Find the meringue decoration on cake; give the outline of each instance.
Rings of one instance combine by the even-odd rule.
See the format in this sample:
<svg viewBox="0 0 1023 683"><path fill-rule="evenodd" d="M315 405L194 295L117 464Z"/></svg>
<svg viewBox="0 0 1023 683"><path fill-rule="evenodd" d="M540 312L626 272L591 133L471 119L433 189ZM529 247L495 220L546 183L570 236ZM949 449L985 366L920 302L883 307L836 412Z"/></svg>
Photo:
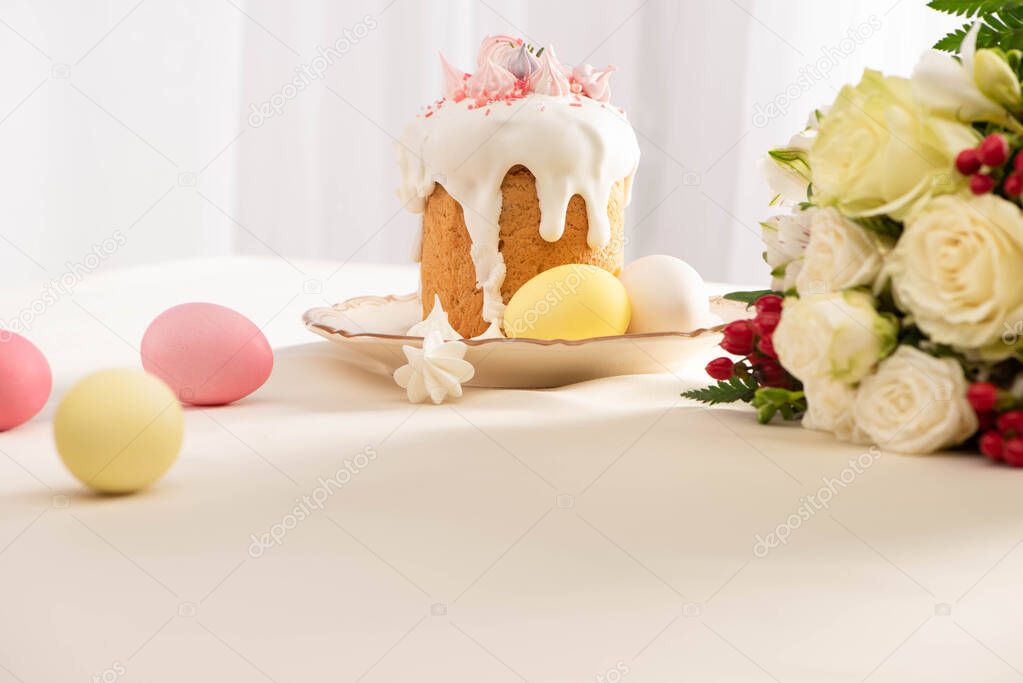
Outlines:
<svg viewBox="0 0 1023 683"><path fill-rule="evenodd" d="M509 62L508 68L517 79L522 80L527 80L531 74L535 72L539 67L539 62L525 44L522 44Z"/></svg>
<svg viewBox="0 0 1023 683"><path fill-rule="evenodd" d="M506 303L525 282L541 271L571 263L595 265L617 276L623 267L624 213L639 160L638 140L622 110L609 104L611 67L599 72L587 64L572 69L562 65L551 46L537 52L518 38L497 35L483 40L474 74L466 75L442 58L446 95L426 107L404 132L397 147L401 178L398 196L407 209L424 217L416 255L421 263L421 291L424 317L438 295L454 329L465 338L479 336L494 323L501 327Z"/></svg>
<svg viewBox="0 0 1023 683"><path fill-rule="evenodd" d="M422 348L406 345L402 347L408 363L395 371L393 377L399 386L406 389L408 400L413 403L422 403L428 398L435 404L441 404L447 397L460 398L463 392L461 385L470 380L475 375L473 365L464 359L467 349L466 345L459 341L445 341L438 331L430 331L424 339Z"/></svg>
<svg viewBox="0 0 1023 683"><path fill-rule="evenodd" d="M530 75L528 83L531 91L539 95L562 96L569 95L571 91L571 84L569 80L569 71L558 61L552 46L548 46L543 52L539 60L538 69Z"/></svg>

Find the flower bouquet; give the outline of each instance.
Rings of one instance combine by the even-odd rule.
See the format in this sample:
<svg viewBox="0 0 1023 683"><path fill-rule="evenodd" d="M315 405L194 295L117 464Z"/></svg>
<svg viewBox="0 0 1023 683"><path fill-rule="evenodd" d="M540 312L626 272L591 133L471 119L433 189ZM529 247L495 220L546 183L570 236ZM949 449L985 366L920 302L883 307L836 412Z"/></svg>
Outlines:
<svg viewBox="0 0 1023 683"><path fill-rule="evenodd" d="M1021 3L984 0L933 0L930 7L964 16L968 24L945 38L923 56L909 79L867 70L858 85L843 87L833 104L813 113L806 128L784 147L770 151L761 166L777 196L772 204L783 211L762 223L766 262L772 269L772 290L727 295L750 304L756 317L726 326L721 348L742 359L723 357L708 363L707 372L718 383L683 395L706 403L751 402L764 424L779 414L848 442L875 445L895 452L927 453L965 444L1009 465L1023 466L1023 142L1021 83L1023 51L1023 9Z"/></svg>

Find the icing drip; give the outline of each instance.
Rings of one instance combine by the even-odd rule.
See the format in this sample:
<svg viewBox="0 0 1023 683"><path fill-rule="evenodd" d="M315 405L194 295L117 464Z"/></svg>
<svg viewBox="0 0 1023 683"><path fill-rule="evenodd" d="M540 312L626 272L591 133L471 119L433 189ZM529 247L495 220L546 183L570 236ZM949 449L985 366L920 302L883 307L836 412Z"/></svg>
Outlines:
<svg viewBox="0 0 1023 683"><path fill-rule="evenodd" d="M562 237L568 202L578 193L586 202L589 231L587 239L590 248L603 248L610 240L611 229L606 209L613 183L624 179L626 203L639 159L639 146L631 126L620 111L592 99L573 95L559 97L535 94L507 100L507 105L476 108L471 100L449 102L428 118L420 116L405 130L398 148L401 179L399 198L413 212L420 213L438 181L461 206L472 244L470 253L483 295L483 320L500 323L505 308L500 292L506 269L499 248L500 186L507 171L518 164L528 168L535 177L541 216L540 234L550 242ZM541 71L546 57L547 70L554 73L556 64L554 56L541 55Z"/></svg>
<svg viewBox="0 0 1023 683"><path fill-rule="evenodd" d="M529 78L528 83L530 90L540 95L563 96L571 93L571 85L567 74L568 70L558 61L552 47L548 46L543 52L539 60L539 67Z"/></svg>
<svg viewBox="0 0 1023 683"><path fill-rule="evenodd" d="M495 322L490 325L482 334L481 334L471 339L478 340L506 338L503 332L501 325Z"/></svg>
<svg viewBox="0 0 1023 683"><path fill-rule="evenodd" d="M522 44L509 62L508 68L517 79L522 80L527 80L539 67L539 62L535 56L530 52L525 44Z"/></svg>

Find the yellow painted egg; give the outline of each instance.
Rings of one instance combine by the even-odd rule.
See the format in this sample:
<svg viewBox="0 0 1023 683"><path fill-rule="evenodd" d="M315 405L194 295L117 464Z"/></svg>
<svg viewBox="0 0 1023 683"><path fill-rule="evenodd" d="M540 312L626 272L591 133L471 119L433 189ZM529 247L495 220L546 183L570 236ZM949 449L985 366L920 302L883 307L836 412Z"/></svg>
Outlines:
<svg viewBox="0 0 1023 683"><path fill-rule="evenodd" d="M145 488L165 474L175 461L182 445L184 424L181 406L171 389L155 377L137 369L112 369L94 373L82 379L67 392L58 407L54 419L54 431L57 450L71 473L85 485L103 493L127 493Z"/></svg>
<svg viewBox="0 0 1023 683"><path fill-rule="evenodd" d="M507 337L515 338L558 339L572 340L625 334L630 321L631 309L625 288L614 275L594 265L567 264L542 272L525 283L511 298L505 311L504 330Z"/></svg>

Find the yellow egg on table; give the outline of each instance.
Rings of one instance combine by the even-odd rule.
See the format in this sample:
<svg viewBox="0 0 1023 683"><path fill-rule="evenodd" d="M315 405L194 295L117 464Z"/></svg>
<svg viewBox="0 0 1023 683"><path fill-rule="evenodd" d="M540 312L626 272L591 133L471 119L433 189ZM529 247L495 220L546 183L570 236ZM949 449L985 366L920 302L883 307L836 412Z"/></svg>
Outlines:
<svg viewBox="0 0 1023 683"><path fill-rule="evenodd" d="M550 269L535 276L524 284L511 298L507 305L504 320L505 335L514 338L559 339L572 340L625 334L631 315L630 303L624 287L614 275L594 265L569 264Z"/></svg>
<svg viewBox="0 0 1023 683"><path fill-rule="evenodd" d="M181 406L171 389L156 377L136 369L112 369L94 373L82 379L67 392L58 407L54 420L54 431L57 450L71 473L85 485L103 493L126 493L139 490L158 480L174 463L182 446L184 424Z"/></svg>

